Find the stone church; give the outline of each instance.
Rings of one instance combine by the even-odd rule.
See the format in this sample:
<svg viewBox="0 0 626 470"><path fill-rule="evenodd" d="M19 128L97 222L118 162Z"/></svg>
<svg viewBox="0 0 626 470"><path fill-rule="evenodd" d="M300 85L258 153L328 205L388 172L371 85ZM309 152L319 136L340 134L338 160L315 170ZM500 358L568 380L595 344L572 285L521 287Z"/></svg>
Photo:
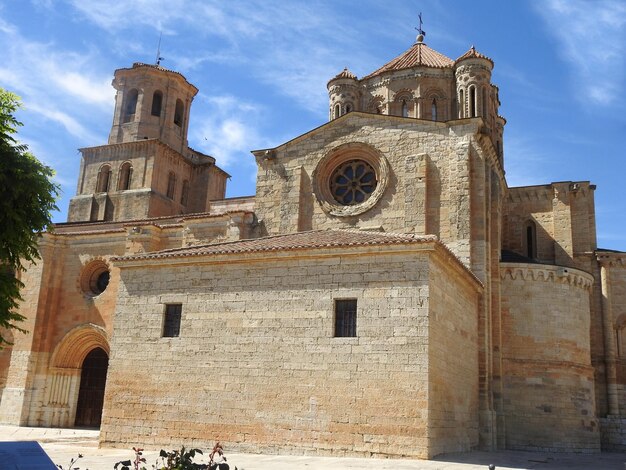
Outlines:
<svg viewBox="0 0 626 470"><path fill-rule="evenodd" d="M361 79L346 69L328 81L329 122L273 148L252 151L258 167L255 196L224 198L228 175L211 157L187 146L190 105L198 90L178 72L141 62L114 72L115 111L108 143L83 149L76 194L70 203L68 220L40 238L41 261L22 274L26 334L8 333L15 345L0 352L0 422L26 426L99 427L102 446L207 446L217 438L238 451L422 457L477 448L594 452L626 449L626 253L597 248L593 184L587 181L568 181L509 188L504 174L504 118L499 115L498 88L490 81L494 62L473 47L454 60L430 48L420 35L407 51Z"/></svg>

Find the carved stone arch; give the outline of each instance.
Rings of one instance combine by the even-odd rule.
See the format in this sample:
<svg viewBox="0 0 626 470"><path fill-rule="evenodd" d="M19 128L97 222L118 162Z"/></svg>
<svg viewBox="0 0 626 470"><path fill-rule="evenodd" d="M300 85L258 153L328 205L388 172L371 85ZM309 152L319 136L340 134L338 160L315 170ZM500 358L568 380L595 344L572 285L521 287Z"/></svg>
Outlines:
<svg viewBox="0 0 626 470"><path fill-rule="evenodd" d="M89 352L96 348L102 348L109 356L110 350L108 336L104 328L94 324L89 323L78 326L69 331L63 338L56 347L51 358L51 367L55 368L72 369L80 369L83 361Z"/></svg>
<svg viewBox="0 0 626 470"><path fill-rule="evenodd" d="M109 357L110 353L109 338L104 328L90 323L75 327L66 334L55 348L52 354L46 382L41 421L42 425L54 427L73 427L75 422L81 382L82 367L86 357L93 351L101 348Z"/></svg>
<svg viewBox="0 0 626 470"><path fill-rule="evenodd" d="M417 117L416 106L416 98L412 90L408 89L400 89L394 93L391 109L389 114L406 117Z"/></svg>
<svg viewBox="0 0 626 470"><path fill-rule="evenodd" d="M442 89L437 87L432 87L434 88L430 88L424 93L424 97L427 99L437 98L438 99L444 99L446 98L446 94Z"/></svg>
<svg viewBox="0 0 626 470"><path fill-rule="evenodd" d="M403 89L398 90L394 93L392 101L399 101L403 99L410 101L415 99L414 91L412 90L407 88L403 88Z"/></svg>
<svg viewBox="0 0 626 470"><path fill-rule="evenodd" d="M447 96L445 92L442 89L434 87L435 88L429 88L423 96L423 107L422 116L423 118L435 121L444 121L448 120L449 112L449 108Z"/></svg>
<svg viewBox="0 0 626 470"><path fill-rule="evenodd" d="M378 114L384 114L384 106L385 100L383 96L379 95L374 95L369 101L367 105L367 112Z"/></svg>

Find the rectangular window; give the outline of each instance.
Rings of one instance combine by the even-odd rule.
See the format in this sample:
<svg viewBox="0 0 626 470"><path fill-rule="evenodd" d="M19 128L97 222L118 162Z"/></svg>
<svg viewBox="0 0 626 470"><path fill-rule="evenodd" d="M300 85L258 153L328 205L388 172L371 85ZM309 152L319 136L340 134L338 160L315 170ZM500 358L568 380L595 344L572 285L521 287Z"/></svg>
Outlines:
<svg viewBox="0 0 626 470"><path fill-rule="evenodd" d="M163 337L180 337L180 329L182 308L182 304L166 304L165 309L163 329Z"/></svg>
<svg viewBox="0 0 626 470"><path fill-rule="evenodd" d="M357 299L335 299L335 337L356 337L357 302Z"/></svg>

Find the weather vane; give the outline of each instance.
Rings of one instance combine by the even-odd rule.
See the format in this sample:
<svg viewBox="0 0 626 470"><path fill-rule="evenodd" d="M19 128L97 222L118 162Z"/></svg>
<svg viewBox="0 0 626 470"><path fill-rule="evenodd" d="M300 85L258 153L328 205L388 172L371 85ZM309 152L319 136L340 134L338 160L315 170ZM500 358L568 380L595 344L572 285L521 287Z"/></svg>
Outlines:
<svg viewBox="0 0 626 470"><path fill-rule="evenodd" d="M415 28L418 32L420 35L425 36L426 34L424 30L422 28L423 23L422 18L422 13L420 12L418 16L419 20L419 27L417 28Z"/></svg>
<svg viewBox="0 0 626 470"><path fill-rule="evenodd" d="M164 60L165 60L160 54L160 50L162 34L162 32L161 30L158 44L156 58L156 65L159 66L161 61Z"/></svg>

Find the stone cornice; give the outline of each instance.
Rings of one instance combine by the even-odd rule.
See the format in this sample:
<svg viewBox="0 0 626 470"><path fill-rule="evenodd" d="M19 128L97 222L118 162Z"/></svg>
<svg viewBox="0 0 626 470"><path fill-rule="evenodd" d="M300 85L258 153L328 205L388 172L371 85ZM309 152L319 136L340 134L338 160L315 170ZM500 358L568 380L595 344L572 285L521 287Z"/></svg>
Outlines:
<svg viewBox="0 0 626 470"><path fill-rule="evenodd" d="M626 252L595 251L595 255L597 259L601 266L620 267L626 267Z"/></svg>
<svg viewBox="0 0 626 470"><path fill-rule="evenodd" d="M502 280L508 279L515 280L520 279L524 280L548 282L564 284L568 284L586 290L590 290L594 282L593 276L586 272L574 268L551 265L520 263L506 263L500 262L500 276Z"/></svg>
<svg viewBox="0 0 626 470"><path fill-rule="evenodd" d="M537 201L550 201L559 195L560 192L564 192L574 197L582 196L586 197L591 191L595 190L595 185L591 184L587 181L567 181L565 182L554 182L549 184L520 187L510 187L508 194L508 202L514 202Z"/></svg>

